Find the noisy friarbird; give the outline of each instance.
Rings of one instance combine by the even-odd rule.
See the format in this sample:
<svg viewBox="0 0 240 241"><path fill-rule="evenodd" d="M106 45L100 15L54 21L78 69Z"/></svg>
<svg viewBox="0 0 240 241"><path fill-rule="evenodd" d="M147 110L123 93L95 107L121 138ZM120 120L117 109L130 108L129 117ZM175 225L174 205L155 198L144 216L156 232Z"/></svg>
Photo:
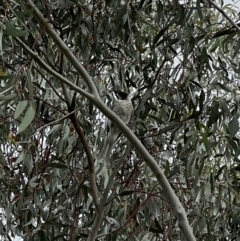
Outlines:
<svg viewBox="0 0 240 241"><path fill-rule="evenodd" d="M128 124L132 116L133 112L134 109L130 98L127 93L120 91L114 91L119 99L114 99L112 110L121 120L127 124ZM102 162L108 160L110 157L111 152L118 137L121 132L118 128L111 120L107 119L106 118L106 123L107 137L105 142L98 156L98 161Z"/></svg>

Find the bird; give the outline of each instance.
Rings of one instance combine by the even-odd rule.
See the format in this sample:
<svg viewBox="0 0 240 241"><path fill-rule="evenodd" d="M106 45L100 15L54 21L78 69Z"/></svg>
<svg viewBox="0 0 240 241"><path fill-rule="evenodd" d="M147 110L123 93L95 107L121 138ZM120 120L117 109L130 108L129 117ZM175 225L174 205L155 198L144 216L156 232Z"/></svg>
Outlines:
<svg viewBox="0 0 240 241"><path fill-rule="evenodd" d="M114 90L115 93L118 98L119 99L114 99L112 110L121 120L127 124L128 124L132 116L134 109L131 99L127 93L119 90ZM105 142L97 158L99 162L104 162L109 159L111 152L116 141L121 132L117 126L110 120L106 117L106 125L107 137Z"/></svg>

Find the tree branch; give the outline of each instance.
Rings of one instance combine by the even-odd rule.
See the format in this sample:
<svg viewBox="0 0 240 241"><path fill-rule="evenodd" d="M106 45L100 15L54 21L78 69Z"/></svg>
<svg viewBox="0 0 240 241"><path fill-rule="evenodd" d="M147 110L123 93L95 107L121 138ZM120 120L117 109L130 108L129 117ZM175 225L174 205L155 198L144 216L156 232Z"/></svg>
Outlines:
<svg viewBox="0 0 240 241"><path fill-rule="evenodd" d="M33 14L39 22L44 28L45 30L48 34L54 41L59 48L64 54L65 56L75 68L82 77L84 81L88 87L89 90L94 96L99 97L99 95L96 87L91 78L85 69L80 63L75 56L70 50L67 46L62 40L57 33L53 30L51 26L48 22L39 11L32 1L30 0L26 0L25 2L28 7L32 9L33 9Z"/></svg>
<svg viewBox="0 0 240 241"><path fill-rule="evenodd" d="M57 73L58 75L50 68L47 69L56 76L67 85L72 87L75 91L85 96L106 116L117 125L122 132L136 149L137 151L143 158L150 168L165 192L169 199L177 215L179 226L187 240L192 241L196 240L192 232L192 230L189 224L186 213L181 203L172 188L163 172L157 163L126 124L112 111L104 104L100 98L94 83L91 78L81 64L77 60L68 48L58 36L44 18L34 5L31 0L26 0L27 5L34 9L33 12L34 15L38 20L45 28L46 32L50 35L58 47L62 50L64 54L81 75L90 90L92 94L85 91L75 85ZM104 212L96 212L96 217L93 224L101 222ZM33 52L34 59L39 62L43 66L47 67L39 57ZM91 234L92 239L87 239L90 241L94 241L96 237L96 234ZM96 185L96 183L91 183L92 185ZM95 210L98 211L97 205ZM21 43L22 47L24 45Z"/></svg>
<svg viewBox="0 0 240 241"><path fill-rule="evenodd" d="M58 79L63 82L77 92L81 94L85 97L92 101L95 99L94 95L93 95L82 89L77 86L67 79L65 78L54 70L47 64L33 51L18 38L14 38L19 44L19 45L25 49L28 54L30 54L33 59L50 74Z"/></svg>
<svg viewBox="0 0 240 241"><path fill-rule="evenodd" d="M87 156L89 167L89 177L92 189L92 192L93 200L97 210L97 213L100 212L100 206L99 208L100 202L98 196L98 190L96 184L95 172L94 161L92 157L91 152L83 132L76 117L76 116L75 112L70 118L74 126L77 133L81 140L85 151Z"/></svg>
<svg viewBox="0 0 240 241"><path fill-rule="evenodd" d="M16 41L26 50L38 64L55 77L57 78L77 92L88 98L88 99L93 101L93 95L92 95L78 87L68 80L61 75L59 74L50 67L33 51L22 42L19 38L15 38ZM95 169L93 160L90 151L89 153L89 148L85 148L87 147L87 145L84 141L85 138L83 138L84 136L79 129L76 129L80 138L83 143L88 158L89 164L89 169L90 181L92 189L93 195L93 200L97 210L99 206L100 202L97 193L97 188L95 178ZM77 111L75 110L57 120L53 122L43 126L40 130L51 124L55 124L64 119L71 116L72 115Z"/></svg>
<svg viewBox="0 0 240 241"><path fill-rule="evenodd" d="M240 34L240 29L238 25L225 13L223 9L222 9L215 3L211 0L207 0L210 4L222 14L232 25L232 27L233 25Z"/></svg>

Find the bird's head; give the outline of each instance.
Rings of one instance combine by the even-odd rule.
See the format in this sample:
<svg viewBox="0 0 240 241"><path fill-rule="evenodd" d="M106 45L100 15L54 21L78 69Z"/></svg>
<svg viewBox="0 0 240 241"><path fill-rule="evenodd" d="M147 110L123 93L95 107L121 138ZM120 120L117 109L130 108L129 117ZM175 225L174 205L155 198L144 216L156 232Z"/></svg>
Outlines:
<svg viewBox="0 0 240 241"><path fill-rule="evenodd" d="M120 91L114 90L115 94L122 100L124 100L128 99L128 93Z"/></svg>

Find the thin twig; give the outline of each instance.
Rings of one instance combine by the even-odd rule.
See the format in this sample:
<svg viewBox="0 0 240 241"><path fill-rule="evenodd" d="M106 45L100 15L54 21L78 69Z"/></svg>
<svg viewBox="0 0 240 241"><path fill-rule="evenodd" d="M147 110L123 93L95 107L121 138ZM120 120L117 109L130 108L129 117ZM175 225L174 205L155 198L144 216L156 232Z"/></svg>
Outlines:
<svg viewBox="0 0 240 241"><path fill-rule="evenodd" d="M64 81L63 82L74 90L81 94L90 100L96 99L95 98L93 95L86 91L81 88L80 88L73 83L67 79L65 78L54 70L39 57L36 52L33 51L25 44L18 38L16 38L18 37L14 38L24 50L26 50L27 53L30 54L33 59L42 67L49 73L60 80L60 81Z"/></svg>
<svg viewBox="0 0 240 241"><path fill-rule="evenodd" d="M45 128L49 126L58 124L62 121L70 116L77 111L81 109L81 107L78 108L71 112L66 115L65 115L62 117L45 125L41 127L33 134L27 138L28 139L32 137L38 133ZM23 143L27 140L26 139L24 140L17 142L19 143Z"/></svg>

